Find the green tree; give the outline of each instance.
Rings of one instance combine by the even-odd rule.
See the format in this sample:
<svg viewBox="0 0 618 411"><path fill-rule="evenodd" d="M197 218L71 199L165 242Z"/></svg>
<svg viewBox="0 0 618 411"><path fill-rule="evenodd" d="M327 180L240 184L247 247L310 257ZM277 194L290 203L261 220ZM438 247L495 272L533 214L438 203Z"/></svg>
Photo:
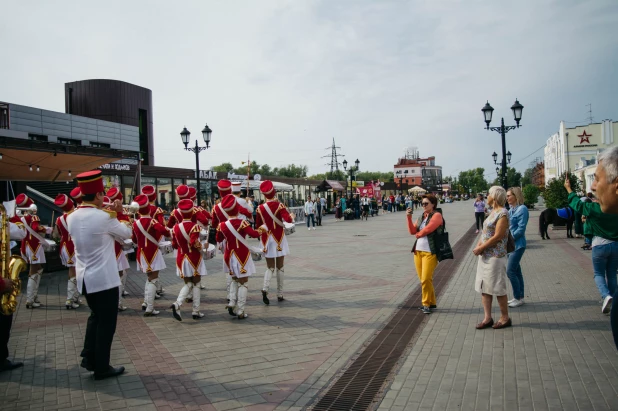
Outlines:
<svg viewBox="0 0 618 411"><path fill-rule="evenodd" d="M273 173L274 175L286 177L297 178L307 177L308 166L304 165L297 166L293 164L288 165L280 168L274 168Z"/></svg>
<svg viewBox="0 0 618 411"><path fill-rule="evenodd" d="M509 187L521 186L522 182L522 177L521 173L516 170L515 168L511 167L507 167L507 182ZM492 185L503 186L499 175L494 181Z"/></svg>
<svg viewBox="0 0 618 411"><path fill-rule="evenodd" d="M268 164L264 164L260 166L259 170L259 174L260 174L263 176L267 176L272 175L272 169Z"/></svg>
<svg viewBox="0 0 618 411"><path fill-rule="evenodd" d="M565 208L568 204L568 193L564 187L565 175L567 173L563 173L560 177L549 180L542 195L544 199L546 207L551 208ZM581 187L579 179L572 172L569 176L569 178L573 192L580 192Z"/></svg>
<svg viewBox="0 0 618 411"><path fill-rule="evenodd" d="M524 186L523 190L522 190L524 198L524 203L528 206L533 206L537 203L539 194L540 194L540 191L537 186L532 184L527 184L529 185Z"/></svg>
<svg viewBox="0 0 618 411"><path fill-rule="evenodd" d="M464 193L470 193L468 192L476 193L486 191L488 188L488 184L484 177L485 169L480 167L474 169L463 171L459 173L458 181L458 185L463 192Z"/></svg>
<svg viewBox="0 0 618 411"><path fill-rule="evenodd" d="M534 169L533 168L529 168L527 169L526 169L521 180L521 185L525 187L526 186L530 184L532 184L532 178Z"/></svg>
<svg viewBox="0 0 618 411"><path fill-rule="evenodd" d="M233 165L231 163L225 162L227 163L222 163L221 165L215 166L213 167L213 171L220 172L224 172L228 173L233 171L234 169Z"/></svg>

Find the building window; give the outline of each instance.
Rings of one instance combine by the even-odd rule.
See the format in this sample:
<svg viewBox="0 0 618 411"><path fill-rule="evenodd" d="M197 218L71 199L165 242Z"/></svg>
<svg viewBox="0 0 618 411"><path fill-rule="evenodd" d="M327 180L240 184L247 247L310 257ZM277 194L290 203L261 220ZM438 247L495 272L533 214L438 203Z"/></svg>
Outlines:
<svg viewBox="0 0 618 411"><path fill-rule="evenodd" d="M42 141L47 142L48 140L48 136L44 135L33 134L29 134L29 139L35 141Z"/></svg>
<svg viewBox="0 0 618 411"><path fill-rule="evenodd" d="M138 193L134 193L134 184L135 180L133 176L122 176L122 185L124 197L124 202L125 204L129 204Z"/></svg>
<svg viewBox="0 0 618 411"><path fill-rule="evenodd" d="M61 144L72 145L77 146L81 145L81 142L82 141L73 139L58 137L57 142Z"/></svg>
<svg viewBox="0 0 618 411"><path fill-rule="evenodd" d="M170 178L157 178L157 198L158 206L164 210L169 211L173 208L172 199L172 187Z"/></svg>
<svg viewBox="0 0 618 411"><path fill-rule="evenodd" d="M90 142L90 146L92 147L103 148L111 148L110 144L95 142Z"/></svg>

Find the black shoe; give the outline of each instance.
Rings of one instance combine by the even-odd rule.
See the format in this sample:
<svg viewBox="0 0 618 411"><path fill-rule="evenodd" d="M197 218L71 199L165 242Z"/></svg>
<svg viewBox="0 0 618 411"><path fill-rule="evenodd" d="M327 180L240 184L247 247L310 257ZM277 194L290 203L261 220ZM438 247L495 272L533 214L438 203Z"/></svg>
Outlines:
<svg viewBox="0 0 618 411"><path fill-rule="evenodd" d="M228 308L228 312L230 316L236 316L236 314L234 312L234 308L232 307L226 307Z"/></svg>
<svg viewBox="0 0 618 411"><path fill-rule="evenodd" d="M114 377L118 376L124 373L126 367L122 366L116 368L111 366L110 365L108 369L106 372L100 373L95 372L94 375L94 379L97 380L102 380L107 378Z"/></svg>
<svg viewBox="0 0 618 411"><path fill-rule="evenodd" d="M429 308L433 310L433 309L437 309L437 305L430 305ZM423 310L424 307L423 306L419 306L418 308L419 310Z"/></svg>
<svg viewBox="0 0 618 411"><path fill-rule="evenodd" d="M176 305L175 303L171 305L172 312L175 319L179 321L182 321L182 318L179 311L177 310Z"/></svg>
<svg viewBox="0 0 618 411"><path fill-rule="evenodd" d="M432 312L430 307L424 306L423 306L421 311L425 314L431 314Z"/></svg>
<svg viewBox="0 0 618 411"><path fill-rule="evenodd" d="M80 366L88 371L92 371L91 372L95 370L95 366L86 358L84 357L81 362Z"/></svg>
<svg viewBox="0 0 618 411"><path fill-rule="evenodd" d="M266 291L262 290L263 303L266 305L269 305L270 303L270 302L267 295L269 294Z"/></svg>
<svg viewBox="0 0 618 411"><path fill-rule="evenodd" d="M19 368L23 366L23 362L13 362L7 359L5 359L3 363L0 366L0 372L5 371L10 371Z"/></svg>
<svg viewBox="0 0 618 411"><path fill-rule="evenodd" d="M284 297L282 296L278 296L277 298L279 302L284 301L285 301Z"/></svg>

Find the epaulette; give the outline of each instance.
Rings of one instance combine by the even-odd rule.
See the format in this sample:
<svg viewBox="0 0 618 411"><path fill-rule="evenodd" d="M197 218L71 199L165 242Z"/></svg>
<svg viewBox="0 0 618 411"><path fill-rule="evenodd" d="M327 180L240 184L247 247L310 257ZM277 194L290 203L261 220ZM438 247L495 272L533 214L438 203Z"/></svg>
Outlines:
<svg viewBox="0 0 618 411"><path fill-rule="evenodd" d="M191 230L190 233L193 232L198 232L198 234L201 230L199 226L200 225L195 224Z"/></svg>
<svg viewBox="0 0 618 411"><path fill-rule="evenodd" d="M102 209L102 211L107 212L110 218L115 219L117 218L117 213L114 211L106 209Z"/></svg>
<svg viewBox="0 0 618 411"><path fill-rule="evenodd" d="M242 229L251 225L250 224L247 220L241 220L241 226L240 224L239 229Z"/></svg>

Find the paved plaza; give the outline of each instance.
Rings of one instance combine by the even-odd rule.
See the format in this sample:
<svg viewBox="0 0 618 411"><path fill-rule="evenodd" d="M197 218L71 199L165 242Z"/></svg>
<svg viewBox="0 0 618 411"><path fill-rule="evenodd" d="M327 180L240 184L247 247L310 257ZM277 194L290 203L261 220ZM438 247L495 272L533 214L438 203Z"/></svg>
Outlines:
<svg viewBox="0 0 618 411"><path fill-rule="evenodd" d="M193 321L189 305L183 305L183 322L174 321L169 307L182 286L171 267L161 274L166 294L154 303L161 315L144 319L141 308L145 276L136 272L134 262L128 280L127 311L120 313L112 353L112 364L126 366L127 372L119 378L95 382L89 373L78 366L89 309L65 310L66 272L45 273L39 292L44 308L26 311L24 292L16 311L10 344L10 357L25 363L23 368L0 375L0 410L82 410L86 409L189 410L298 410L312 407L418 286L410 251L414 239L407 233L404 211L357 221L335 222L331 215L313 232L298 224L296 233L289 238L292 255L286 258L286 301L264 306L260 294L265 261L257 262L257 275L249 281L248 320L240 321L228 315L225 307L225 278L221 271L221 255L207 263L209 273L202 296L203 320ZM600 298L593 281L590 254L579 249L581 240L567 240L565 232L554 232L550 241L541 241L537 233L538 211L532 211L527 233L529 245L522 262L526 288L526 305L511 310L514 327L503 330L475 330L474 325L483 317L479 294L474 293L475 259L468 244L456 272L438 299L438 310L424 318L414 338L383 387L373 407L382 410L473 410L618 409L618 354L613 344L608 317L600 313ZM471 201L442 205L452 245L469 233L474 217ZM169 267L174 264L171 255L165 259Z"/></svg>

